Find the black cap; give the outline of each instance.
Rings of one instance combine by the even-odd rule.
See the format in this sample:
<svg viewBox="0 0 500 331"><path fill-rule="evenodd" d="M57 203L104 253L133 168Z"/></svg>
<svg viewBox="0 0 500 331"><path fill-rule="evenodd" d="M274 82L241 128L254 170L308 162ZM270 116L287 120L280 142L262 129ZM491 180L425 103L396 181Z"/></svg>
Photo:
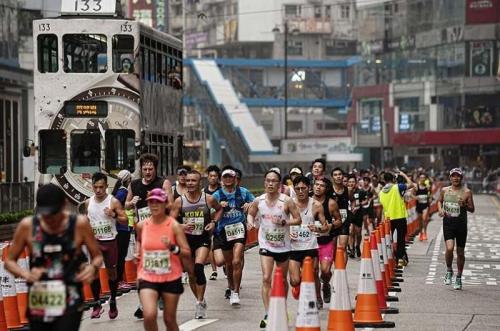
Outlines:
<svg viewBox="0 0 500 331"><path fill-rule="evenodd" d="M63 209L66 199L64 191L58 186L50 183L42 186L38 189L36 199L36 214L41 215L53 215L57 213Z"/></svg>

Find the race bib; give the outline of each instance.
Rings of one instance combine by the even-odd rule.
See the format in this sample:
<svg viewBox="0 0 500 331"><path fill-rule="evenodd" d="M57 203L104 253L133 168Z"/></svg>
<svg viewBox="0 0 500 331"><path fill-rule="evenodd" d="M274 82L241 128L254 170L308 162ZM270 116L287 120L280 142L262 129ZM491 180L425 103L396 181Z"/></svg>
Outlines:
<svg viewBox="0 0 500 331"><path fill-rule="evenodd" d="M428 196L426 195L419 195L418 194L417 199L420 204L426 204L428 201Z"/></svg>
<svg viewBox="0 0 500 331"><path fill-rule="evenodd" d="M162 275L170 273L171 269L170 258L170 251L166 250L155 250L153 251L144 251L142 262L143 264L143 270L148 273L158 275Z"/></svg>
<svg viewBox="0 0 500 331"><path fill-rule="evenodd" d="M340 209L339 211L341 216L341 220L342 224L346 221L348 216L347 209Z"/></svg>
<svg viewBox="0 0 500 331"><path fill-rule="evenodd" d="M242 223L234 223L236 224L231 224L227 225L224 227L227 241L231 241L244 238L245 234L244 224Z"/></svg>
<svg viewBox="0 0 500 331"><path fill-rule="evenodd" d="M100 221L96 221L92 222L92 228L94 235L97 240L111 240L115 238L115 236L112 229L112 226L108 220L98 220Z"/></svg>
<svg viewBox="0 0 500 331"><path fill-rule="evenodd" d="M183 218L183 223L186 224L194 225L194 229L186 229L185 233L187 234L194 235L202 235L204 230L204 218L202 217L185 217L187 218Z"/></svg>
<svg viewBox="0 0 500 331"><path fill-rule="evenodd" d="M453 202L445 201L444 204L443 208L444 210L449 216L454 217L458 217L460 214L460 207L458 203L459 202Z"/></svg>
<svg viewBox="0 0 500 331"><path fill-rule="evenodd" d="M137 215L139 222L145 220L145 219L150 217L151 215L151 213L149 207L147 206L148 207L144 207L137 210Z"/></svg>
<svg viewBox="0 0 500 331"><path fill-rule="evenodd" d="M295 226L291 226L290 228L290 232L292 240L298 242L308 242L313 238L313 234L312 233L307 225L297 225Z"/></svg>
<svg viewBox="0 0 500 331"><path fill-rule="evenodd" d="M35 282L31 287L29 293L29 301L28 303L31 314L35 316L54 317L58 317L63 315L66 308L66 287L62 280L51 280L49 281L43 281Z"/></svg>
<svg viewBox="0 0 500 331"><path fill-rule="evenodd" d="M268 245L272 247L285 247L285 229L281 228L277 228L275 229L267 229L265 233L265 239Z"/></svg>

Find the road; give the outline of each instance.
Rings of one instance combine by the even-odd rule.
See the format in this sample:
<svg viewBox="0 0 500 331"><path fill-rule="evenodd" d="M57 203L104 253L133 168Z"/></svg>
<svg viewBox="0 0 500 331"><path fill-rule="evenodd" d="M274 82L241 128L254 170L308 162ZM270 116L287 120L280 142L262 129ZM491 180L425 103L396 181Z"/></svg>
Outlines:
<svg viewBox="0 0 500 331"><path fill-rule="evenodd" d="M476 213L469 215L469 231L466 252L466 264L463 281L464 287L462 291L456 291L450 286L443 285L445 270L441 220L435 215L429 225L429 241L423 242L415 241L408 249L410 261L403 274L404 282L400 283L402 292L397 293L400 302L391 302L392 306L399 308L400 313L395 315L387 315L385 319L396 323L396 330L498 330L500 325L500 233L500 204L494 197L483 195L475 197ZM247 250L245 257L245 265L241 295L241 308L233 309L223 297L226 281L220 274L218 281L209 281L207 289L208 320L204 321L193 320L195 299L187 286L181 298L178 313L178 320L182 330L214 331L219 330L259 330L259 322L264 313L260 296L261 274L257 248ZM132 315L136 308L138 301L136 293L132 292L119 298L118 302L119 312L118 319L111 321L107 316L107 310L99 320L89 320L89 312L85 313L81 330L87 331L142 330L142 321L137 321ZM353 304L356 293L360 261L350 259L347 268L351 300ZM289 312L295 317L298 302L290 297L287 303ZM326 330L328 311L327 307L320 312L322 329ZM208 266L205 273L209 275L210 271Z"/></svg>

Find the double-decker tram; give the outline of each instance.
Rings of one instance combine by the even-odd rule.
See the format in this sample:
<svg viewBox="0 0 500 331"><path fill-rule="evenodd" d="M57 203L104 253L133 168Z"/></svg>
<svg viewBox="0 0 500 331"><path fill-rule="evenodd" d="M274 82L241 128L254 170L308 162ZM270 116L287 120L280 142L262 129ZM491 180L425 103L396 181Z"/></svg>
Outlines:
<svg viewBox="0 0 500 331"><path fill-rule="evenodd" d="M36 158L36 183L41 184L52 182L60 185L74 203L80 203L92 194L91 177L94 172L100 171L107 174L110 187L116 182L114 175L122 169L127 169L137 176L140 172L138 160L141 153L152 152L159 156L158 175L163 176L173 175L177 165L182 163L182 42L176 38L129 19L120 18L113 15L88 15L100 7L102 3L75 0L75 14L48 19L35 20L33 24L34 38L34 85L35 107L34 111Z"/></svg>

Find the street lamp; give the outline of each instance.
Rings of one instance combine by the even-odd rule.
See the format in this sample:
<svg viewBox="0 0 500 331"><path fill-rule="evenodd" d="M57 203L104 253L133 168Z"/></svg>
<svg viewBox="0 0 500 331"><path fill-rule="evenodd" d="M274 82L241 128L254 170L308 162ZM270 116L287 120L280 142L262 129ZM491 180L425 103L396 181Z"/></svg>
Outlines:
<svg viewBox="0 0 500 331"><path fill-rule="evenodd" d="M288 98L288 42L288 37L289 29L288 22L286 19L283 24L284 28L284 139L287 139L288 135L288 122L287 118ZM279 27L272 28L272 32L276 33L280 33ZM293 34L297 34L299 31L297 28L293 28L292 31Z"/></svg>
<svg viewBox="0 0 500 331"><path fill-rule="evenodd" d="M385 166L384 153L384 122L383 113L384 99L382 96L382 102L379 107L379 115L380 137L380 166L381 170L384 170ZM382 60L378 58L375 61L375 85L379 85L380 83L380 65L382 65Z"/></svg>

